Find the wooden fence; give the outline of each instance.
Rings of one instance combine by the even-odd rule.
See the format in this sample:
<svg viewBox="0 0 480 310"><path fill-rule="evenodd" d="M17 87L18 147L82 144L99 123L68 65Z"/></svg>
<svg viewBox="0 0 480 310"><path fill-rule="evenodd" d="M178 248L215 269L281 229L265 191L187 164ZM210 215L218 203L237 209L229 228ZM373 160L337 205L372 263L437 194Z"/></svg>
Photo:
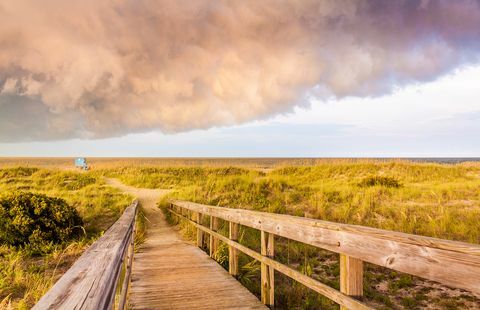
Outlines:
<svg viewBox="0 0 480 310"><path fill-rule="evenodd" d="M75 263L38 302L33 309L110 309L115 308L123 310L126 305L133 260L136 217L138 202L134 201L124 212L122 216L108 229L106 233L87 249L84 253Z"/></svg>
<svg viewBox="0 0 480 310"><path fill-rule="evenodd" d="M274 306L274 270L278 271L336 302L344 309L371 309L366 305L357 299L363 295L363 262L367 262L441 283L449 286L468 290L476 294L480 294L480 246L476 245L371 228L361 226L341 224L299 217L238 209L224 208L176 200L171 200L168 211L192 223L197 229L197 246L203 245L204 232L210 235L210 256L217 250L219 240L227 244L229 248L229 272L234 276L238 274L238 250L261 262L261 297L263 304ZM340 257L340 291L317 281L279 262L274 259L274 236L279 236L338 253ZM261 231L261 254L237 242L239 225L250 227ZM218 233L218 218L229 223L229 238ZM202 225L204 216L210 216L210 228Z"/></svg>

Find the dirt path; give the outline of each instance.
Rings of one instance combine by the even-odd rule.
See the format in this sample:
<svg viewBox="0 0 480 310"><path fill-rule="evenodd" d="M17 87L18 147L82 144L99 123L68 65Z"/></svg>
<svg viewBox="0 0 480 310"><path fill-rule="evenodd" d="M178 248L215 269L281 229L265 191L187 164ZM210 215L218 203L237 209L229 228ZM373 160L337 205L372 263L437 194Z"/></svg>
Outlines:
<svg viewBox="0 0 480 310"><path fill-rule="evenodd" d="M114 179L108 179L107 183L111 186L121 189L125 192L137 197L145 213L147 220L146 240L134 257L130 300L131 308L136 309L266 309L263 304L218 264L197 247L184 241L181 237L166 221L164 215L156 205L159 198L170 191L162 190L144 189L127 186Z"/></svg>

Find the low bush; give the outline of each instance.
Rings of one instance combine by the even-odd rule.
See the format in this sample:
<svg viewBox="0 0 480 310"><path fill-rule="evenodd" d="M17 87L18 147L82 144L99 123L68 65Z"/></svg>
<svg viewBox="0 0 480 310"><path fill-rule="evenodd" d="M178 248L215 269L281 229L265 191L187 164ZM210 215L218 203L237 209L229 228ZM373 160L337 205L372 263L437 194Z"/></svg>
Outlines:
<svg viewBox="0 0 480 310"><path fill-rule="evenodd" d="M14 167L16 168L12 168L0 169L0 178L5 178L22 177L26 177L30 176L39 170L37 169L39 168L23 167Z"/></svg>
<svg viewBox="0 0 480 310"><path fill-rule="evenodd" d="M62 199L49 197L45 195L22 192L17 192L0 198L0 243L11 246L18 247L28 246L34 249L42 249L45 245L62 243L74 237L81 231L80 227L83 223L76 209L70 206Z"/></svg>
<svg viewBox="0 0 480 310"><path fill-rule="evenodd" d="M392 188L397 188L401 186L400 182L396 179L391 177L375 176L370 176L365 178L358 184L362 187L366 187L381 186Z"/></svg>

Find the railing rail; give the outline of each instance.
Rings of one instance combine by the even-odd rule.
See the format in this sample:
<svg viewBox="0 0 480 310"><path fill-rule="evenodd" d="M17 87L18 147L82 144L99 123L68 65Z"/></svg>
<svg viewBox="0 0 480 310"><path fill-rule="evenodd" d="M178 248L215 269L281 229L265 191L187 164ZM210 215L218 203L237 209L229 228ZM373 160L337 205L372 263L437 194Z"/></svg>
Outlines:
<svg viewBox="0 0 480 310"><path fill-rule="evenodd" d="M110 309L115 308L124 309L126 305L132 265L133 261L136 215L139 202L135 200L124 212L120 218L94 243L90 246L74 264L38 302L33 309ZM116 294L118 289L121 295Z"/></svg>
<svg viewBox="0 0 480 310"><path fill-rule="evenodd" d="M203 244L204 233L210 234L210 255L215 251L219 240L229 245L229 267L231 275L238 275L238 250L261 262L262 300L266 305L274 306L273 270L280 272L338 303L342 308L355 309L368 309L369 307L354 298L363 296L363 261L442 283L449 286L468 290L476 294L480 294L480 246L478 245L426 237L353 225L349 225L285 215L204 205L185 201L171 200L168 211L192 223L197 229L197 246ZM328 250L340 254L340 291L319 282L293 269L274 260L274 236L279 236ZM239 225L261 230L261 254L237 242ZM218 219L229 222L229 238L217 233ZM210 216L210 228L203 226L201 218Z"/></svg>

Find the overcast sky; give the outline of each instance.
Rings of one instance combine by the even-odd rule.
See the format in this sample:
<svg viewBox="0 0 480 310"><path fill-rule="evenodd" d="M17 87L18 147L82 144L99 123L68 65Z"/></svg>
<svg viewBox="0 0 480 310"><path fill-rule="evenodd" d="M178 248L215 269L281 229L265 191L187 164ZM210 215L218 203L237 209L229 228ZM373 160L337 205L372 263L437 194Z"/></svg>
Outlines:
<svg viewBox="0 0 480 310"><path fill-rule="evenodd" d="M0 144L0 155L5 156L198 156L247 156L364 157L413 157L417 156L436 157L480 157L480 66L471 66L429 83L414 85L397 90L392 94L377 98L362 98L354 97L324 102L315 100L309 108L298 108L293 112L262 121L251 122L240 126L221 127L167 135L157 132L127 135L123 137L95 140L85 140L75 139L49 142L7 143Z"/></svg>
<svg viewBox="0 0 480 310"><path fill-rule="evenodd" d="M60 0L41 2L34 0L0 0L0 156L164 156L297 157L480 157L480 0L396 0L325 0L256 1L116 0L71 2Z"/></svg>

